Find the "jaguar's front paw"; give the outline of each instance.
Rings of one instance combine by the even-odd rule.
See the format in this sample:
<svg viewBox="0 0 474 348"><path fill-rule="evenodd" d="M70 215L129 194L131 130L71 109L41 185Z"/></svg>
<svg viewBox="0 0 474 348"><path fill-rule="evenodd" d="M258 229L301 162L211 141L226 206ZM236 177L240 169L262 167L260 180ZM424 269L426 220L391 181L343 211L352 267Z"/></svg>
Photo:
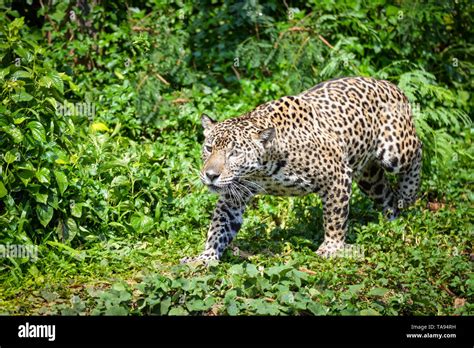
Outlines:
<svg viewBox="0 0 474 348"><path fill-rule="evenodd" d="M396 219L399 215L400 214L400 210L398 208L392 207L387 207L389 208L385 208L383 212L384 214L384 215L388 221L392 221ZM402 206L398 206L401 208L402 208Z"/></svg>
<svg viewBox="0 0 474 348"><path fill-rule="evenodd" d="M206 251L195 257L185 257L179 261L182 264L203 264L207 266L211 263L220 261L219 260L219 259L215 253L214 251Z"/></svg>
<svg viewBox="0 0 474 348"><path fill-rule="evenodd" d="M351 251L352 250L352 246L343 242L328 241L324 241L319 247L317 251L316 252L319 256L324 258L339 257L345 257L347 253Z"/></svg>
<svg viewBox="0 0 474 348"><path fill-rule="evenodd" d="M362 246L351 244L347 244L343 242L335 241L337 242L331 241L324 241L320 246L316 252L320 256L325 258L338 257L343 257L355 259L363 259L365 256L364 248Z"/></svg>

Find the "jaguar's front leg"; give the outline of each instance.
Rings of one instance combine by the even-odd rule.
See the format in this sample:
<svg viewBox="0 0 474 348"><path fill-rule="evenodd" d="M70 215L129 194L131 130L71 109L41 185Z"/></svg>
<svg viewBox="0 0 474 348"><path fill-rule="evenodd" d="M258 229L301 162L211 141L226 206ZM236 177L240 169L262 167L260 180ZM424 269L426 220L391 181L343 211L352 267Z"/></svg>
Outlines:
<svg viewBox="0 0 474 348"><path fill-rule="evenodd" d="M243 220L243 215L247 200L236 202L227 195L223 195L219 199L216 206L208 233L205 249L199 256L193 257L186 257L181 260L181 263L202 262L207 264L210 260L219 260L224 251L236 235L240 228Z"/></svg>
<svg viewBox="0 0 474 348"><path fill-rule="evenodd" d="M351 192L351 186L352 180L351 175L351 171L342 169L339 174L334 177L332 182L327 187L322 196L323 204L324 241L319 247L317 251L318 255L326 258L340 255L346 248L350 249L350 246L345 243L346 234L348 227L349 203Z"/></svg>

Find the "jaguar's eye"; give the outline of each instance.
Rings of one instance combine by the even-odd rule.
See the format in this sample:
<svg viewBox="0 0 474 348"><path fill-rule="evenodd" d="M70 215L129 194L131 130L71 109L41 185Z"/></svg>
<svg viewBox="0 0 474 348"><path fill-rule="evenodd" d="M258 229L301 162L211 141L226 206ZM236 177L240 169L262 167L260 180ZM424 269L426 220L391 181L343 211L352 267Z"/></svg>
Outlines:
<svg viewBox="0 0 474 348"><path fill-rule="evenodd" d="M208 145L205 145L204 147L205 151L211 153L212 151L212 146Z"/></svg>

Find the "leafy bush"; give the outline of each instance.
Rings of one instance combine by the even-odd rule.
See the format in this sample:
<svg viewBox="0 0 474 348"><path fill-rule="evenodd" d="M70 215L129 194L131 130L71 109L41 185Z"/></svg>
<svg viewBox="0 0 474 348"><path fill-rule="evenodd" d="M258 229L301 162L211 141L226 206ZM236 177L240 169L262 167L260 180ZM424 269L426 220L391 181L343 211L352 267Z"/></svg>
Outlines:
<svg viewBox="0 0 474 348"><path fill-rule="evenodd" d="M0 243L39 244L40 260L33 264L26 259L5 258L0 263L4 299L0 297L0 307L12 313L208 315L267 314L349 314L372 315L472 314L472 279L468 277L472 202L472 81L472 23L468 1L419 3L356 0L346 1L239 2L217 1L128 1L126 6L112 2L47 1L27 6L19 2L1 8L0 27ZM368 248L364 260L319 260L312 251L322 239L320 201L314 197L284 199L273 197L257 198L250 207L236 246L250 254L245 261L228 250L223 263L206 271L175 265L181 256L199 252L215 197L206 194L197 177L202 137L199 115L206 112L220 120L239 115L266 101L300 92L323 80L348 75L372 76L394 82L407 94L424 147L424 164L421 200L401 219L391 223L382 221L355 185L352 199L350 241Z"/></svg>
<svg viewBox="0 0 474 348"><path fill-rule="evenodd" d="M69 88L74 88L71 78L63 73L59 73L49 64L44 61L45 48L41 47L32 38L28 39L22 38L21 33L24 28L23 18L18 18L10 23L4 23L1 32L2 48L0 81L3 100L0 110L2 117L0 121L0 146L2 150L2 164L0 168L1 228L3 233L7 232L7 240L14 242L39 242L50 234L48 227L57 226L58 233L62 240L72 240L71 236L78 230L74 218L70 217L69 208L64 200L69 184L68 178L74 138L78 132L72 119L56 112L56 104L64 99L65 84L69 84Z"/></svg>

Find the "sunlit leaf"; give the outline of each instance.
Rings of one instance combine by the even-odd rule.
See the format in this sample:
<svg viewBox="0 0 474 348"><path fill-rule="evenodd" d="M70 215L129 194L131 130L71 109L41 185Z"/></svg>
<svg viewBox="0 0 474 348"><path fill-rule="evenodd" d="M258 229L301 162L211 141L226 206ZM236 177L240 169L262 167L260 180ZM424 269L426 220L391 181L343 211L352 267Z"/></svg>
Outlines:
<svg viewBox="0 0 474 348"><path fill-rule="evenodd" d="M49 184L50 180L50 173L49 169L45 168L42 168L36 171L36 177L40 183Z"/></svg>
<svg viewBox="0 0 474 348"><path fill-rule="evenodd" d="M56 170L54 172L57 184L61 195L64 193L68 186L68 181L67 177L63 172Z"/></svg>
<svg viewBox="0 0 474 348"><path fill-rule="evenodd" d="M8 126L1 127L1 129L11 137L15 143L19 143L22 142L23 138L23 135L20 129L12 125Z"/></svg>
<svg viewBox="0 0 474 348"><path fill-rule="evenodd" d="M8 193L8 192L3 182L1 180L0 182L0 198L1 198L7 195Z"/></svg>
<svg viewBox="0 0 474 348"><path fill-rule="evenodd" d="M31 131L32 135L34 139L40 142L46 142L46 134L44 126L39 122L37 121L30 121L27 126Z"/></svg>
<svg viewBox="0 0 474 348"><path fill-rule="evenodd" d="M46 227L51 220L53 216L53 208L50 206L46 204L39 204L36 206L36 210L37 216L40 222L43 226L44 227Z"/></svg>
<svg viewBox="0 0 474 348"><path fill-rule="evenodd" d="M110 129L104 123L100 122L96 122L91 125L91 129L94 131L107 131Z"/></svg>

